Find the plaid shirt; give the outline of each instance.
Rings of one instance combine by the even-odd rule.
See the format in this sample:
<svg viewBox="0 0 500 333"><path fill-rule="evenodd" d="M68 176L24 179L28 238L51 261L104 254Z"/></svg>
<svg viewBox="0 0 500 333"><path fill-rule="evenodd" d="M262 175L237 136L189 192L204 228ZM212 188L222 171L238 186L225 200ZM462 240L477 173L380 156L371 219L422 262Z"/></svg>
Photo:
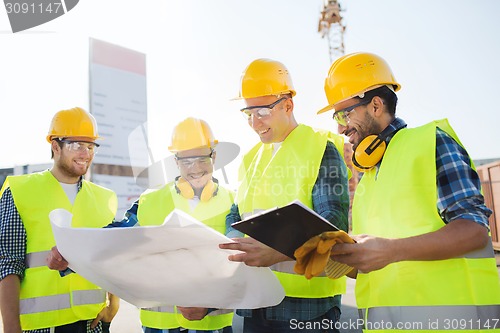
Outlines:
<svg viewBox="0 0 500 333"><path fill-rule="evenodd" d="M27 238L26 231L21 218L15 204L10 188L7 188L0 199L0 280L11 274L19 276L22 281L26 267L25 263ZM100 323L96 328L92 329L90 327L92 320L87 320L87 333L102 333L102 328ZM50 333L50 328L22 331L26 333ZM82 188L82 183L81 178L78 184L78 192Z"/></svg>
<svg viewBox="0 0 500 333"><path fill-rule="evenodd" d="M313 210L339 228L348 232L348 222L349 196L347 178L347 169L341 155L335 147L333 143L328 142L322 160L318 176L313 188L312 194ZM340 307L341 299L340 295L323 298L303 298L285 297L283 301L279 304L265 309L266 319L271 320L287 321L291 319L304 320L308 320L316 318L324 314L334 307ZM241 220L237 205L233 204L230 212L226 218L226 227L228 237L234 237L241 234L229 225L233 223ZM252 317L252 310L246 309L239 309L236 314L246 317Z"/></svg>

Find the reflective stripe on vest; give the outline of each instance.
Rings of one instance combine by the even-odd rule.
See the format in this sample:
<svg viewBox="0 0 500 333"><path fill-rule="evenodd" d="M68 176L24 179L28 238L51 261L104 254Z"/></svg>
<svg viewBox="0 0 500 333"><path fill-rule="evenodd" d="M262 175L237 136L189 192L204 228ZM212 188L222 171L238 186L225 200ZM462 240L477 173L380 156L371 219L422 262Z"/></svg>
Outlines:
<svg viewBox="0 0 500 333"><path fill-rule="evenodd" d="M28 253L26 256L26 268L33 268L37 267L46 266L47 263L46 260L51 251L39 251L41 252L36 252Z"/></svg>
<svg viewBox="0 0 500 333"><path fill-rule="evenodd" d="M175 313L175 306L160 306L156 307L144 308L142 309L146 311L156 312L173 313Z"/></svg>
<svg viewBox="0 0 500 333"><path fill-rule="evenodd" d="M199 202L193 211L189 204L189 200L177 193L173 183L171 183L158 190L141 195L138 212L138 218L140 226L151 225L161 225L168 214L172 212L174 208L181 210L219 232L224 234L225 228L225 218L229 211L234 199L233 193L220 186L216 196L205 202ZM233 310L219 310L211 312L201 320L190 321L186 319L172 306L157 307L141 309L140 316L143 326L151 328L164 329L171 329L181 327L196 330L217 330L232 324Z"/></svg>
<svg viewBox="0 0 500 333"><path fill-rule="evenodd" d="M11 176L7 178L16 207L21 217L27 236L25 261L27 265L24 278L21 283L20 296L21 326L23 330L32 330L49 327L54 327L77 321L95 318L105 305L105 293L98 287L77 274L72 274L61 279L58 271L50 270L46 265L45 259L55 243L48 215L53 209L64 208L73 214L71 223L72 227L91 227L100 228L110 223L114 217L117 205L116 195L111 191L84 180L81 188L72 205L59 183L49 171L44 172L18 176Z"/></svg>
<svg viewBox="0 0 500 333"><path fill-rule="evenodd" d="M436 126L445 131L459 143L458 139L446 120L431 123L417 128L400 130L392 139L388 146L378 170L374 169L365 173L356 190L353 206L353 234L368 234L376 237L393 238L405 238L437 231L445 225L438 213L437 202L436 168L431 166L435 166L436 142ZM472 310L494 309L500 302L500 282L490 240L485 248L468 253L462 256L445 260L425 261L403 261L393 263L379 270L368 273L359 273L356 282L356 301L359 308L368 309L368 317L381 313L381 318L385 318L385 314L389 313L393 321L405 321L398 315L405 316L415 308L422 309L429 309L429 318L439 318L441 321L456 317L448 314L461 309ZM482 318L481 311L477 318Z"/></svg>
<svg viewBox="0 0 500 333"><path fill-rule="evenodd" d="M59 294L61 295L43 296L34 298L20 299L20 314L28 314L58 310L71 308L70 294ZM106 292L100 289L96 290L79 290L72 292L73 305L77 306L93 304L100 304L106 301Z"/></svg>
<svg viewBox="0 0 500 333"><path fill-rule="evenodd" d="M332 133L317 131L308 126L299 125L285 139L275 154L273 154L273 145L259 143L244 156L240 170L240 178L241 182L237 192L237 202L240 214L243 219L267 209L284 206L294 200L299 200L307 206L312 209L312 191L317 179L328 140L332 141L338 151L343 155L343 138ZM345 293L345 278L333 280L323 276L308 280L294 272L293 268L294 262L283 262L271 267L285 289L286 297L317 298L330 297L338 294ZM345 165L339 165L340 172L347 172Z"/></svg>
<svg viewBox="0 0 500 333"><path fill-rule="evenodd" d="M174 306L158 306L160 307L143 308L143 310L154 312L171 313L176 313L176 307ZM232 313L235 310L229 309L217 309L207 314L207 316L214 316L222 314Z"/></svg>
<svg viewBox="0 0 500 333"><path fill-rule="evenodd" d="M359 309L360 318L362 318L367 329L377 329L377 325L385 325L381 328L397 328L411 331L418 330L431 330L472 329L500 329L500 305L466 306L416 306L394 307L380 307L368 309Z"/></svg>
<svg viewBox="0 0 500 333"><path fill-rule="evenodd" d="M494 251L493 246L491 241L487 243L487 244L483 249L479 249L465 254L461 256L457 256L456 258L466 258L473 259L490 258L494 258Z"/></svg>

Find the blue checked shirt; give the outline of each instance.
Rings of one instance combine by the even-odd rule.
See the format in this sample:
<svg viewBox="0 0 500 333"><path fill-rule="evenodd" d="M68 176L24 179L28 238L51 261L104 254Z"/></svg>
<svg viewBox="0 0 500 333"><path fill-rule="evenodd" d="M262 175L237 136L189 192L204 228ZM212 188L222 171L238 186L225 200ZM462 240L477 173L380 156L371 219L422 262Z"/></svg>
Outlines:
<svg viewBox="0 0 500 333"><path fill-rule="evenodd" d="M348 190L347 169L341 155L335 147L333 143L328 142L322 160L318 177L312 191L313 210L339 228L347 232L348 228L349 194ZM301 298L287 297L279 304L265 309L266 319L271 320L287 321L291 319L304 320L308 320L316 318L324 314L334 307L340 308L341 298L340 294L332 297L320 298ZM228 237L233 237L242 235L231 226L231 224L241 220L237 205L233 204L230 212L226 218L226 228ZM252 310L246 309L239 309L236 314L246 317L252 317Z"/></svg>
<svg viewBox="0 0 500 333"><path fill-rule="evenodd" d="M22 220L15 205L10 188L7 188L0 199L0 281L9 275L18 275L22 281L24 274L26 268L25 263L27 235ZM96 328L92 329L90 327L92 320L87 320L87 333L102 333L102 328L100 323ZM22 331L26 333L50 333L50 328ZM81 179L78 184L78 192L81 188L82 184Z"/></svg>

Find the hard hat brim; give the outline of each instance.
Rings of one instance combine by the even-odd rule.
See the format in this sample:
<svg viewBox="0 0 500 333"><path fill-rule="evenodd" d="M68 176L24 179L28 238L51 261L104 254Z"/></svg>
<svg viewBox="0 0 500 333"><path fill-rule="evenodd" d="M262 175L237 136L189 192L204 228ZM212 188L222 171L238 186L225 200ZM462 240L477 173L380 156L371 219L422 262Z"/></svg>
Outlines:
<svg viewBox="0 0 500 333"><path fill-rule="evenodd" d="M266 95L249 96L247 97L237 96L230 99L228 100L230 101L234 101L248 99L261 97L270 96L278 96L287 94L291 94L292 98L295 97L296 93L296 91L294 90L288 90L278 93L274 93Z"/></svg>
<svg viewBox="0 0 500 333"><path fill-rule="evenodd" d="M334 105L329 105L321 109L317 112L318 115L332 110L334 111L335 110Z"/></svg>
<svg viewBox="0 0 500 333"><path fill-rule="evenodd" d="M104 138L99 136L95 137L79 136L61 136L53 135L49 135L47 136L46 137L46 141L50 144L53 139L62 138L80 137L84 137L95 141L96 140L104 140Z"/></svg>

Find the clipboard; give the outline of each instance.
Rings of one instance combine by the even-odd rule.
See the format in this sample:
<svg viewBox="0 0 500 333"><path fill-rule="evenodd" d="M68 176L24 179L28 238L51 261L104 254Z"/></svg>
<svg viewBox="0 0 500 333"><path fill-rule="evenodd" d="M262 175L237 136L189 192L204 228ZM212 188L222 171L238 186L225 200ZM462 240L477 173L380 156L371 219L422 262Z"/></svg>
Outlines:
<svg viewBox="0 0 500 333"><path fill-rule="evenodd" d="M282 207L267 210L241 221L233 223L231 226L235 229L253 238L294 259L294 252L309 239L326 231L339 231L337 227L298 200L296 200Z"/></svg>

